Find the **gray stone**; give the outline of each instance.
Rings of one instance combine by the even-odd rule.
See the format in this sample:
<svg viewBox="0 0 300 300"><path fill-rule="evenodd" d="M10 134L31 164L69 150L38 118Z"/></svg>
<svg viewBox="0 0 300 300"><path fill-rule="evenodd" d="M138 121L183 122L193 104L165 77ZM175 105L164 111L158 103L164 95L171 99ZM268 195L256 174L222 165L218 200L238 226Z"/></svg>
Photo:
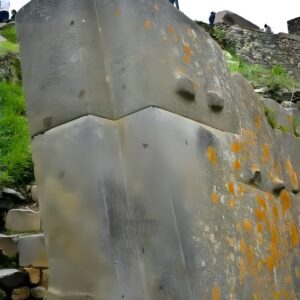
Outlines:
<svg viewBox="0 0 300 300"><path fill-rule="evenodd" d="M292 19L287 22L288 26L288 30L290 34L299 35L300 37L300 17L298 17L293 19Z"/></svg>
<svg viewBox="0 0 300 300"><path fill-rule="evenodd" d="M237 25L243 28L260 30L259 29L259 27L251 22L236 14L230 11L225 10L223 11L217 12L215 20L215 24L219 23L223 23L227 25ZM239 30L239 29L240 28L236 29Z"/></svg>
<svg viewBox="0 0 300 300"><path fill-rule="evenodd" d="M297 108L297 105L294 103L290 101L284 101L280 103L282 107L287 108Z"/></svg>
<svg viewBox="0 0 300 300"><path fill-rule="evenodd" d="M21 288L14 289L12 292L11 299L14 300L24 300L29 298L30 296L30 289L27 287L19 287Z"/></svg>
<svg viewBox="0 0 300 300"><path fill-rule="evenodd" d="M138 5L132 10L132 0L112 2L97 1L97 5L90 5L88 1L64 1L56 0L51 2L34 0L18 12L17 27L20 43L24 87L27 95L27 112L32 136L64 123L89 114L113 120L117 119L150 106L156 106L222 130L236 133L238 128L236 111L231 96L230 76L224 59L210 59L211 55L223 58L222 51L214 40L208 37L207 33L194 22L175 9L170 9L169 3L163 1L155 5L147 1L142 6ZM226 104L223 110L217 114L209 108L206 102L207 90L212 90L222 95ZM67 14L58 14L54 12L57 6ZM182 91L180 77L185 78L186 85ZM51 20L53 27L43 20L45 15ZM195 100L184 102L182 94ZM37 21L33 23L27 21L33 18ZM39 41L40 47L36 47L35 41ZM30 61L34 55L34 64ZM148 66L145 73L145 62ZM131 36L130 43L127 36Z"/></svg>
<svg viewBox="0 0 300 300"><path fill-rule="evenodd" d="M23 285L25 283L26 283L28 278L26 273L24 272L22 272L16 269L1 269L0 272L0 286L4 288L5 289L13 289Z"/></svg>
<svg viewBox="0 0 300 300"><path fill-rule="evenodd" d="M95 7L79 0L61 1L40 1L34 0L21 11L18 29L21 36L23 68L33 138L32 149L50 266L48 299L176 299L246 299L250 297L272 300L275 291L287 291L293 299L299 292L299 285L292 279L300 273L299 242L299 219L300 203L298 189L300 142L294 135L272 129L265 116L262 102L249 83L240 74L228 75L222 52L209 36L198 30L177 9L170 9L169 3L137 0L95 1ZM210 97L216 95L224 100L224 109L218 113L209 106ZM271 60L271 55L267 54L265 60Z"/></svg>
<svg viewBox="0 0 300 300"><path fill-rule="evenodd" d="M47 292L46 288L42 287L43 286L39 286L31 289L31 294L34 298L38 299L42 299L46 296Z"/></svg>
<svg viewBox="0 0 300 300"><path fill-rule="evenodd" d="M10 198L14 200L19 200L24 201L25 199L25 197L21 195L21 193L13 189L9 188L3 188L2 193L4 197L6 197Z"/></svg>
<svg viewBox="0 0 300 300"><path fill-rule="evenodd" d="M0 43L7 41L4 37L0 35Z"/></svg>
<svg viewBox="0 0 300 300"><path fill-rule="evenodd" d="M274 123L270 124L271 125L276 128L292 133L294 133L293 114L293 110L291 110L283 108L284 107L273 100L268 98L264 98L263 101L265 107L267 108L268 112L267 112L269 120Z"/></svg>
<svg viewBox="0 0 300 300"><path fill-rule="evenodd" d="M38 192L37 185L33 185L31 188L31 197L33 201L38 202Z"/></svg>
<svg viewBox="0 0 300 300"><path fill-rule="evenodd" d="M6 235L0 234L0 249L4 255L10 257L14 257L17 253L17 245L18 235Z"/></svg>
<svg viewBox="0 0 300 300"><path fill-rule="evenodd" d="M36 211L34 211L30 209L12 209L10 210L9 210L6 217L6 221L5 225L6 229L19 232L25 232L40 231L41 227L41 224L40 213Z"/></svg>
<svg viewBox="0 0 300 300"><path fill-rule="evenodd" d="M45 246L44 235L42 234L38 234L34 235L30 235L21 237L20 238L18 242L19 262L20 266L25 267L48 267L48 261L47 254Z"/></svg>

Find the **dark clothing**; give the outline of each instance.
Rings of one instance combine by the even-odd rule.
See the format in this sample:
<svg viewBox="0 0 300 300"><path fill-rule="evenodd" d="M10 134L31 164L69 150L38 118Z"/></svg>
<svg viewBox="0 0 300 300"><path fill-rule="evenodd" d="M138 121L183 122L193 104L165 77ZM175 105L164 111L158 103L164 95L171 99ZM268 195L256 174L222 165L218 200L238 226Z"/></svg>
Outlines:
<svg viewBox="0 0 300 300"><path fill-rule="evenodd" d="M175 4L177 9L179 9L179 4L178 0L170 0L168 1L174 5L175 2Z"/></svg>
<svg viewBox="0 0 300 300"><path fill-rule="evenodd" d="M4 10L0 11L0 23L2 23L8 20L9 18L9 12Z"/></svg>
<svg viewBox="0 0 300 300"><path fill-rule="evenodd" d="M209 18L209 25L213 27L214 25L215 17L216 15L215 14L211 14Z"/></svg>
<svg viewBox="0 0 300 300"><path fill-rule="evenodd" d="M11 15L10 21L15 21L16 15L18 13L15 13Z"/></svg>

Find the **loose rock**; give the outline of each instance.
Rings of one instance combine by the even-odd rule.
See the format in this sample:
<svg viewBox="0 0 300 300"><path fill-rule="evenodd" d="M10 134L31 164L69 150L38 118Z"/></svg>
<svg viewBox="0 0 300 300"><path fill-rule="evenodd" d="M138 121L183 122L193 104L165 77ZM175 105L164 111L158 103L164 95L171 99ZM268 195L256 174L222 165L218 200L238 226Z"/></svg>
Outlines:
<svg viewBox="0 0 300 300"><path fill-rule="evenodd" d="M27 273L19 271L20 270L14 269L4 269L0 270L0 284L3 288L7 289L11 289L16 288L23 285L28 281L28 277Z"/></svg>
<svg viewBox="0 0 300 300"><path fill-rule="evenodd" d="M47 292L46 288L41 286L37 287L36 287L32 289L31 290L31 295L35 298L39 299L43 299L46 296Z"/></svg>
<svg viewBox="0 0 300 300"><path fill-rule="evenodd" d="M6 229L19 232L25 232L40 231L41 227L41 224L40 213L29 209L12 209L8 211L8 212L5 225Z"/></svg>
<svg viewBox="0 0 300 300"><path fill-rule="evenodd" d="M11 298L13 300L24 300L30 297L30 289L27 287L20 287L22 288L15 289L13 290Z"/></svg>

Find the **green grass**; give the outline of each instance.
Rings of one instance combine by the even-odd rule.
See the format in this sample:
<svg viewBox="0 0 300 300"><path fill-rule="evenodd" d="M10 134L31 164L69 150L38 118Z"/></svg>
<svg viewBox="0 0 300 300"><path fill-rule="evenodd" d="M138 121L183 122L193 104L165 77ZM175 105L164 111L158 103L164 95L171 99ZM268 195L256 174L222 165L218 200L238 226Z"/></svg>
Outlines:
<svg viewBox="0 0 300 300"><path fill-rule="evenodd" d="M5 42L0 43L0 55L3 55L7 53L8 52L12 52L16 53L19 52L19 46L18 44L14 44L8 41L3 41Z"/></svg>
<svg viewBox="0 0 300 300"><path fill-rule="evenodd" d="M0 162L0 186L6 186L15 187L19 185L24 185L30 182L33 178L33 166L31 157L30 138L27 119L25 116L25 107L22 89L19 86L5 83L0 83Z"/></svg>
<svg viewBox="0 0 300 300"><path fill-rule="evenodd" d="M272 68L266 68L260 65L256 64L249 64L245 62L235 55L225 54L230 72L235 73L240 73L255 86L265 86L275 91L281 88L285 88L290 89L300 87L300 82L295 80L293 77L288 74L288 71L279 65L276 65Z"/></svg>
<svg viewBox="0 0 300 300"><path fill-rule="evenodd" d="M18 44L16 30L14 25L9 25L0 30L0 35L4 37L7 41L0 43L0 55L2 55L8 52L15 52L15 53L19 51L19 46Z"/></svg>
<svg viewBox="0 0 300 300"><path fill-rule="evenodd" d="M18 43L16 31L15 25L9 25L0 30L0 35L4 37L6 39L11 43L17 44Z"/></svg>

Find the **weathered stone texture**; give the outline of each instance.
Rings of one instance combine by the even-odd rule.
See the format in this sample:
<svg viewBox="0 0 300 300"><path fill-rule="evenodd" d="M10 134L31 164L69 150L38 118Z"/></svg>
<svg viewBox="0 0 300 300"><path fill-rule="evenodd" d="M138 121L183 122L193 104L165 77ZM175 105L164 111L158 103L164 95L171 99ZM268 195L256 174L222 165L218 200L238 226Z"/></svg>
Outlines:
<svg viewBox="0 0 300 300"><path fill-rule="evenodd" d="M288 22L288 30L290 34L292 34L299 35L300 37L300 17L293 19L288 21L287 24Z"/></svg>
<svg viewBox="0 0 300 300"><path fill-rule="evenodd" d="M48 300L108 299L189 299L273 299L274 295L295 298L300 296L299 284L300 272L299 247L299 164L300 142L294 135L273 129L265 117L262 102L249 84L242 76L229 74L221 51L211 38L168 3L137 0L95 1L95 7L81 0L53 1L40 0L31 2L20 14L19 25L27 101L33 136L32 149L44 230L50 265ZM95 87L93 79L88 85L86 75L89 68L99 81ZM37 44L54 51L46 60ZM38 54L34 61L24 60L31 51ZM102 47L91 47L99 37L99 25ZM76 108L79 94L88 98ZM83 40L87 43L78 56L78 46ZM58 14L52 9L54 4L64 13ZM283 118L281 123L287 125L288 119ZM92 18L87 23L83 16ZM43 128L43 118L48 120ZM92 65L89 54L94 60Z"/></svg>
<svg viewBox="0 0 300 300"><path fill-rule="evenodd" d="M226 38L235 45L236 52L240 56L247 62L253 64L258 64L269 67L272 67L278 64L284 67L297 78L300 79L300 41L294 38L289 38L288 35L279 35L267 33L257 30L251 30L242 28L238 26L231 26L219 25L226 33Z"/></svg>
<svg viewBox="0 0 300 300"><path fill-rule="evenodd" d="M20 266L25 267L48 267L48 257L46 251L45 245L44 236L43 234L38 234L34 235L30 235L22 237L19 238L18 244L19 262Z"/></svg>
<svg viewBox="0 0 300 300"><path fill-rule="evenodd" d="M34 211L30 209L12 209L10 210L9 210L6 217L6 221L5 225L6 229L19 232L23 232L40 231L41 227L41 222L40 213L36 211Z"/></svg>

